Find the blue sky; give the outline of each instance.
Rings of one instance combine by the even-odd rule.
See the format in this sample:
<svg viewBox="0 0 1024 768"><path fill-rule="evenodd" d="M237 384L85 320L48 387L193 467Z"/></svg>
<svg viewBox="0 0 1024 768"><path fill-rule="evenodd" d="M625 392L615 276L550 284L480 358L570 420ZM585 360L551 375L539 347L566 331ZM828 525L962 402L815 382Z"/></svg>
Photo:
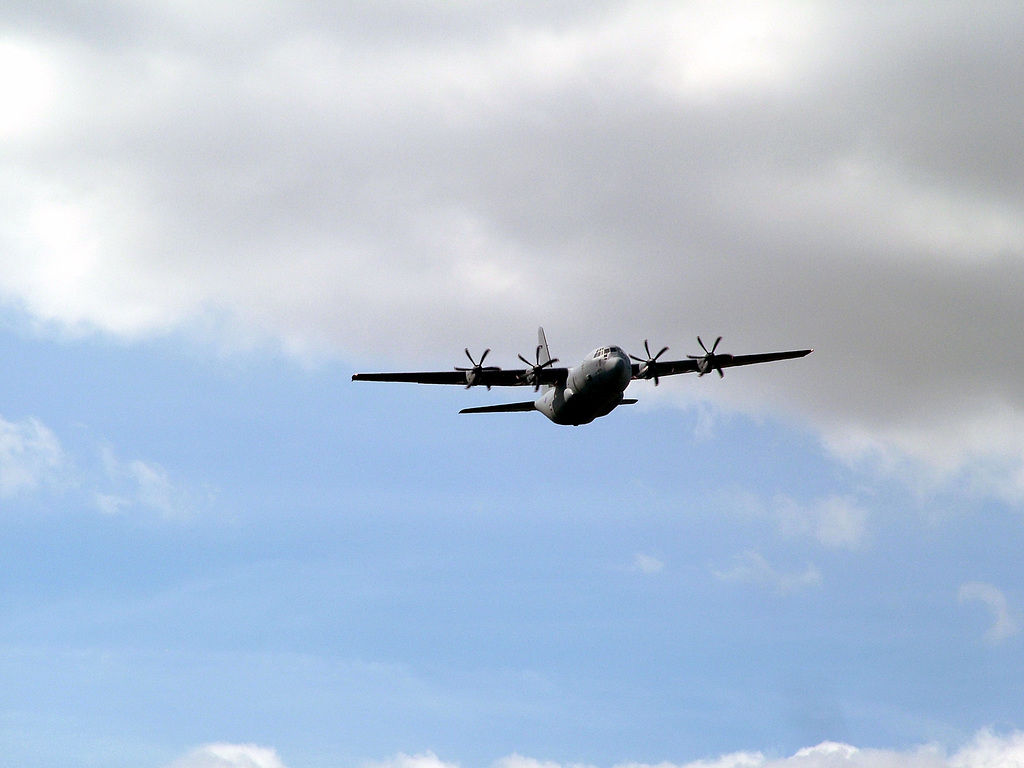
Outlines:
<svg viewBox="0 0 1024 768"><path fill-rule="evenodd" d="M560 768L564 766L967 766L1024 764L1023 397L1019 374L1024 210L1018 43L1024 14L1012 5L782 3L233 3L16 3L0 24L0 266L0 751L11 765L182 768ZM462 366L464 346L507 368L531 353L538 323L565 365L606 344L694 353L697 333L735 353L815 347L808 359L630 385L640 402L581 428L556 427L537 414L458 416L459 408L521 398L522 392L350 382L352 372Z"/></svg>
<svg viewBox="0 0 1024 768"><path fill-rule="evenodd" d="M785 755L829 739L866 747L961 746L985 725L1011 732L1019 724L1021 655L1015 620L1007 637L985 638L996 618L980 597L959 598L965 583L999 585L1016 614L1020 519L1017 510L951 493L923 501L902 487L835 465L809 433L741 416L718 417L709 433L694 410L625 408L583 429L560 428L533 417L457 418L456 409L477 392L352 384L343 365L304 367L276 354L222 355L164 340L130 346L96 339L69 341L8 329L4 355L25 362L20 386L8 386L11 425L44 413L62 459L37 485L4 498L3 742L17 764L164 765L197 745L219 742L272 745L288 766L349 764L426 751L472 766L517 752L565 762L682 761L747 749ZM854 540L820 538L814 521L829 515L822 498L862 509L866 532ZM161 492L149 497L130 468L140 461L162 479ZM100 510L99 495L122 498L114 513Z"/></svg>

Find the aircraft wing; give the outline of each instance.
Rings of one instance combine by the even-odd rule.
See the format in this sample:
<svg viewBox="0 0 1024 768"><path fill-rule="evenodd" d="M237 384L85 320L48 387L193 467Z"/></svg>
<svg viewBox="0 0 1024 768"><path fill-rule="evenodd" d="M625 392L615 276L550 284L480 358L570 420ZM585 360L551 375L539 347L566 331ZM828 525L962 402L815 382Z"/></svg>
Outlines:
<svg viewBox="0 0 1024 768"><path fill-rule="evenodd" d="M402 382L409 383L455 385L467 386L468 381L467 372L454 370L442 371L380 373L357 373L352 375L352 381ZM473 386L532 386L535 382L528 379L529 369L500 369L487 367L475 373L473 377ZM564 382L567 376L568 369L547 367L538 372L538 384L543 385L554 385Z"/></svg>
<svg viewBox="0 0 1024 768"><path fill-rule="evenodd" d="M654 370L658 377L686 373L700 372L703 362L707 362L705 373L726 368L778 361L803 357L811 353L812 349L742 355L716 354L703 357L672 361L657 361L654 365ZM632 375L634 379L652 377L640 375L642 364L633 363L632 368Z"/></svg>

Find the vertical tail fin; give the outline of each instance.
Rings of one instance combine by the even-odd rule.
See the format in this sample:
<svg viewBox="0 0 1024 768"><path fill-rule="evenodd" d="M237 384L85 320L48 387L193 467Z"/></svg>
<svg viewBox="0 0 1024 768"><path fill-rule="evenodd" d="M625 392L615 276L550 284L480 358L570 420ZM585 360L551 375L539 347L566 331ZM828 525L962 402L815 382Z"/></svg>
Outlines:
<svg viewBox="0 0 1024 768"><path fill-rule="evenodd" d="M548 362L552 359L549 351L545 333L543 327L538 327L538 349L537 360L538 364L542 365ZM550 385L544 385L541 390L546 391L550 389Z"/></svg>
<svg viewBox="0 0 1024 768"><path fill-rule="evenodd" d="M544 364L551 360L551 358L543 327L538 327L538 343L539 347L538 362L540 364Z"/></svg>

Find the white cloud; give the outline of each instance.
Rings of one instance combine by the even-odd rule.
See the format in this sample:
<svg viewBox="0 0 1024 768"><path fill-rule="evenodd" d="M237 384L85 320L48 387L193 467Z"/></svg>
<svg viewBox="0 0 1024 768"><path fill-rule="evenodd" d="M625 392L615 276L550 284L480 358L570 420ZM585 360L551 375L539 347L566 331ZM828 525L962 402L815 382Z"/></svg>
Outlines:
<svg viewBox="0 0 1024 768"><path fill-rule="evenodd" d="M1024 734L1014 733L1004 736L998 736L989 731L981 731L971 744L953 755L948 755L938 746L928 745L906 750L895 750L860 748L845 743L823 742L815 746L801 749L789 757L774 758L759 752L741 752L725 755L718 758L684 763L619 763L613 768L839 768L844 765L853 768L1006 768L1024 765ZM516 756L515 761L507 766L502 760L495 763L496 768L579 768L568 764L534 761Z"/></svg>
<svg viewBox="0 0 1024 768"><path fill-rule="evenodd" d="M248 744L215 743L203 746L170 764L167 768L286 768L274 749Z"/></svg>
<svg viewBox="0 0 1024 768"><path fill-rule="evenodd" d="M120 460L109 445L103 445L100 450L106 481L100 483L101 490L96 490L94 499L98 509L107 514L115 514L134 507L154 511L168 519L185 519L192 513L192 505L187 492L172 482L165 468L160 465L138 459L126 462Z"/></svg>
<svg viewBox="0 0 1024 768"><path fill-rule="evenodd" d="M669 92L687 99L712 99L722 95L752 90L759 92L787 86L797 77L803 74L811 36L822 32L813 8L805 4L772 1L763 3L720 2L714 12L699 4L678 6L676 13L663 18L649 13L647 21L651 26L641 38L647 40L662 38L654 48L656 59L653 69L658 79Z"/></svg>
<svg viewBox="0 0 1024 768"><path fill-rule="evenodd" d="M733 558L734 564L730 569L723 571L713 570L714 575L722 581L737 583L750 583L770 588L782 595L786 595L801 589L820 586L822 582L821 573L815 565L809 563L805 571L796 573L785 573L777 570L758 552L749 551Z"/></svg>
<svg viewBox="0 0 1024 768"><path fill-rule="evenodd" d="M903 750L860 748L847 744L828 741L796 751L792 756L780 758L768 756L760 752L737 752L710 759L681 763L663 762L654 764L634 762L617 763L613 768L840 768L844 766L851 768L1007 768L1024 765L1024 734L1015 732L1002 736L984 729L977 734L971 743L951 756L934 744ZM286 768L274 749L249 744L233 744L221 743L203 746L171 764L166 768ZM457 763L443 761L430 751L415 755L399 754L390 760L364 763L364 768L459 768ZM586 763L564 763L541 760L514 754L494 761L491 768L597 768Z"/></svg>
<svg viewBox="0 0 1024 768"><path fill-rule="evenodd" d="M991 613L993 623L985 634L985 639L992 643L999 643L1020 632L1020 623L1003 592L992 584L981 582L970 582L961 585L958 591L958 598L960 603L971 602L981 602Z"/></svg>
<svg viewBox="0 0 1024 768"><path fill-rule="evenodd" d="M16 139L39 124L49 105L53 83L49 64L39 50L30 44L12 39L0 39L0 103L5 104L0 116L0 137L7 139Z"/></svg>
<svg viewBox="0 0 1024 768"><path fill-rule="evenodd" d="M554 761L543 761L526 757L518 754L514 754L495 761L492 768L570 768L583 768L583 766L578 764L573 764L563 767L563 765Z"/></svg>
<svg viewBox="0 0 1024 768"><path fill-rule="evenodd" d="M365 764L364 768L458 768L458 764L441 761L434 753L428 751L417 755L409 755L401 753L389 760L381 762L370 762Z"/></svg>
<svg viewBox="0 0 1024 768"><path fill-rule="evenodd" d="M863 542L867 528L868 513L855 499L844 496L831 496L805 505L800 504L788 498L780 497L775 500L773 511L781 531L793 535L809 535L825 546L836 548L854 548Z"/></svg>
<svg viewBox="0 0 1024 768"><path fill-rule="evenodd" d="M17 422L10 422L0 417L0 496L8 497L36 489L41 485L56 478L65 461L60 441L51 430L33 417Z"/></svg>
<svg viewBox="0 0 1024 768"><path fill-rule="evenodd" d="M902 478L920 492L928 493L945 488L956 487L980 494L992 496L1013 504L1024 504L1024 414L1008 403L969 404L962 412L943 413L942 418L929 422L925 415L914 425L898 424L872 429L851 424L826 433L825 444L839 458L853 466Z"/></svg>
<svg viewBox="0 0 1024 768"><path fill-rule="evenodd" d="M79 499L81 494L104 514L118 514L133 508L153 511L168 519L182 519L190 516L194 506L189 494L184 488L173 482L165 468L157 464L139 459L122 462L108 443L99 446L100 463L99 467L79 450L65 450L60 439L52 430L37 419L30 417L17 422L9 422L0 415L0 497L10 498L22 496L48 488L58 488L68 494L68 498Z"/></svg>
<svg viewBox="0 0 1024 768"><path fill-rule="evenodd" d="M137 459L128 464L128 473L138 487L138 499L140 503L156 510L169 517L177 516L183 513L185 509L179 493L170 482L166 470L158 465L150 464Z"/></svg>
<svg viewBox="0 0 1024 768"><path fill-rule="evenodd" d="M853 549L860 547L869 539L869 525L870 513L855 497L844 495L834 495L802 502L781 494L767 502L749 493L731 493L724 496L729 506L733 507L742 514L770 520L783 536L811 539L823 547Z"/></svg>
<svg viewBox="0 0 1024 768"><path fill-rule="evenodd" d="M667 762L655 764L633 763L618 763L614 768L759 768L765 764L765 758L763 754L758 752L738 752L722 756L715 759L695 761L681 766Z"/></svg>
<svg viewBox="0 0 1024 768"><path fill-rule="evenodd" d="M986 730L978 734L972 744L962 750L949 761L951 768L1007 768L1024 765L1024 733L1016 732L1006 736L1000 736L990 731Z"/></svg>
<svg viewBox="0 0 1024 768"><path fill-rule="evenodd" d="M664 562L653 556L642 553L635 553L632 570L641 572L645 574L652 574L657 573L663 570L665 566Z"/></svg>

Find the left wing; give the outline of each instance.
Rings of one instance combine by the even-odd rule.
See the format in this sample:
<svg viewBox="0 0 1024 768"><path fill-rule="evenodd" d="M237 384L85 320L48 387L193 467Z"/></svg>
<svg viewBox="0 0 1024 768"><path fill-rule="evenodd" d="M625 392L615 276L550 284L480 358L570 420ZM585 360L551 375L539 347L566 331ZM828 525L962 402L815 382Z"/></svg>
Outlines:
<svg viewBox="0 0 1024 768"><path fill-rule="evenodd" d="M632 365L632 379L654 378L656 382L659 377L678 374L697 372L702 376L713 371L718 372L719 376L724 376L722 369L732 367L750 365L804 357L814 351L810 349L766 353L743 355L719 354L714 353L720 337L709 353L705 348L706 355L700 356L688 356L688 359L662 362L655 357Z"/></svg>

